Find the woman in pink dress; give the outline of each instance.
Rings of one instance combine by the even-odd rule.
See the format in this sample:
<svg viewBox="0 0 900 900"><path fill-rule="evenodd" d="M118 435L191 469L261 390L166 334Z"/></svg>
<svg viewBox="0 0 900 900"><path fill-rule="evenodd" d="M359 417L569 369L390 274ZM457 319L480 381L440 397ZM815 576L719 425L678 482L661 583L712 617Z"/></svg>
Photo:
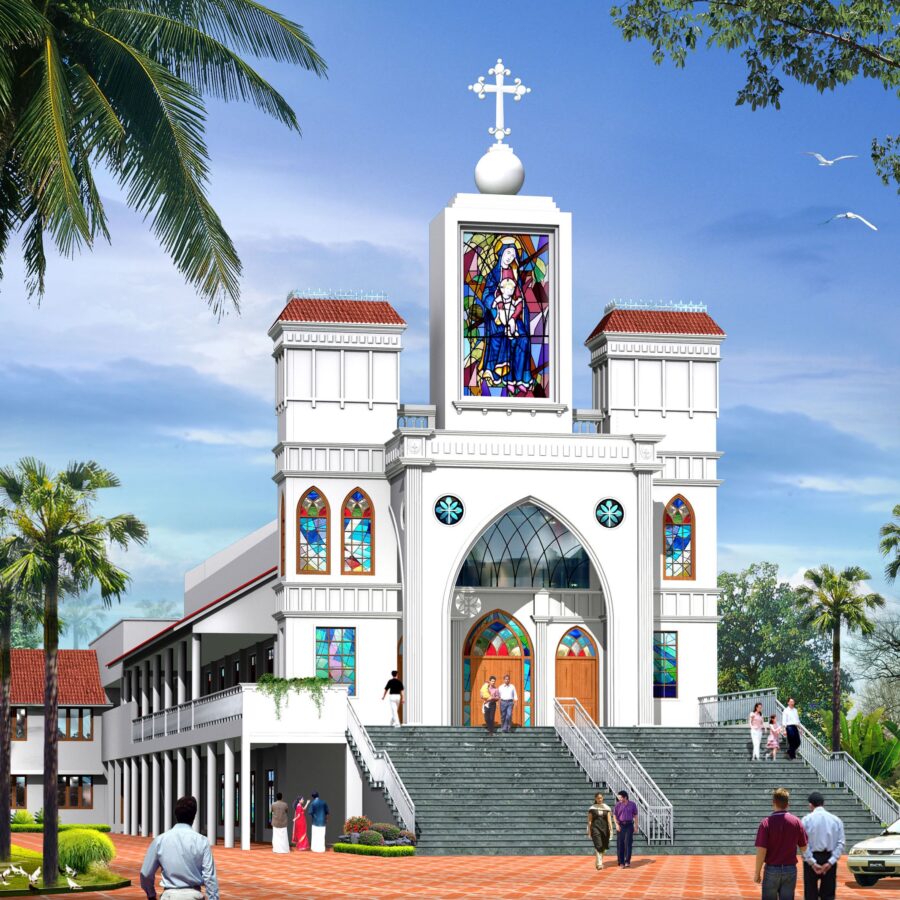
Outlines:
<svg viewBox="0 0 900 900"><path fill-rule="evenodd" d="M297 851L309 849L306 818L306 810L309 804L309 801L304 802L303 795L297 797L294 807L293 834L293 842Z"/></svg>
<svg viewBox="0 0 900 900"><path fill-rule="evenodd" d="M775 762L780 745L783 729L779 726L775 713L770 716L768 728L769 734L766 745L767 749L772 753L771 759Z"/></svg>

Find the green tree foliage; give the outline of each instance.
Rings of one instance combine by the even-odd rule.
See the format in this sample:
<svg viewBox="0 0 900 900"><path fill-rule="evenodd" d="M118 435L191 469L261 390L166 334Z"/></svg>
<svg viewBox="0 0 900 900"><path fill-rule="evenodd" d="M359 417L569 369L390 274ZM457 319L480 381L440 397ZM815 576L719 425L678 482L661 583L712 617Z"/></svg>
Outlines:
<svg viewBox="0 0 900 900"><path fill-rule="evenodd" d="M6 561L0 572L0 583L26 594L42 596L45 658L45 721L56 722L58 711L58 650L60 585L64 577L80 592L97 583L102 601L108 605L125 591L129 579L127 573L112 563L108 555L111 543L126 549L132 542L145 543L148 534L143 523L130 513L107 518L94 515L92 507L101 490L119 486L117 477L94 462L75 462L59 473L52 473L42 462L26 457L14 467L0 468L0 527L6 534L0 538L0 554ZM44 728L44 808L43 859L46 885L54 884L58 875L58 795L58 736L56 728ZM8 815L8 810L0 810L0 816Z"/></svg>
<svg viewBox="0 0 900 900"><path fill-rule="evenodd" d="M831 741L834 752L841 749L840 719L842 700L841 646L842 630L869 636L876 628L868 613L886 604L884 598L876 593L861 593L861 586L872 576L860 567L850 566L839 572L826 563L817 569L810 569L805 572L806 583L796 590L799 607L806 613L808 624L820 634L830 636L832 648L832 718Z"/></svg>
<svg viewBox="0 0 900 900"><path fill-rule="evenodd" d="M322 76L326 67L302 27L253 0L0 0L0 264L13 234L20 231L30 293L43 294L46 266L45 239L48 235L63 256L91 246L98 237L109 238L106 213L95 180L95 168L106 169L121 188L128 205L150 220L154 233L183 275L220 315L228 301L237 308L241 265L233 244L207 197L209 166L204 131L206 112L204 97L249 103L299 134L297 116L284 98L247 62L246 57L288 62Z"/></svg>
<svg viewBox="0 0 900 900"><path fill-rule="evenodd" d="M894 0L856 0L836 3L777 0L635 0L625 5L611 7L612 19L627 40L644 39L651 45L653 62L660 65L667 57L678 67L684 67L688 54L701 46L739 52L746 64L746 82L737 95L737 105L749 104L753 110L771 105L779 109L784 78L814 87L820 92L831 91L856 79L871 79L900 96L900 4ZM900 135L873 139L871 154L876 171L885 185L895 183L900 193Z"/></svg>
<svg viewBox="0 0 900 900"><path fill-rule="evenodd" d="M900 504L896 504L892 511L892 516L895 521L885 523L880 530L880 541L879 548L883 556L888 560L885 567L885 576L890 581L894 581L900 573Z"/></svg>
<svg viewBox="0 0 900 900"><path fill-rule="evenodd" d="M842 746L872 777L880 781L889 781L900 763L900 726L884 717L884 709L877 709L868 714L858 713L850 720L842 712L840 719Z"/></svg>
<svg viewBox="0 0 900 900"><path fill-rule="evenodd" d="M758 688L776 688L783 703L792 695L807 722L811 722L818 711L827 707L830 695L830 676L828 666L829 645L827 640L810 630L798 608L795 592L788 583L778 581L778 569L774 563L755 563L740 572L721 572L718 578L718 586L722 593L719 605L721 620L718 636L719 691L724 692L751 690Z"/></svg>

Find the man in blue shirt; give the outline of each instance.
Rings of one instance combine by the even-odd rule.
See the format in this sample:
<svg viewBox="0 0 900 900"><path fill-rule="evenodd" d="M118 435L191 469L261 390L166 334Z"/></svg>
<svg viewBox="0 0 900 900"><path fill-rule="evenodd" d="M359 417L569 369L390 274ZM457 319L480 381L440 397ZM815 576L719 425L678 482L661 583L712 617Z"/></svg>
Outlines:
<svg viewBox="0 0 900 900"><path fill-rule="evenodd" d="M191 796L184 796L176 802L174 810L176 825L170 830L158 836L150 845L140 872L141 886L149 900L156 900L155 876L158 869L162 869L161 883L163 888L162 900L203 900L202 886L206 887L206 900L219 900L219 892L214 862L208 839L192 829L192 824L197 813L197 801Z"/></svg>
<svg viewBox="0 0 900 900"><path fill-rule="evenodd" d="M322 800L317 792L312 792L311 796L312 800L309 807L309 811L311 819L311 837L310 848L312 852L325 852L325 836L327 819L330 811L328 805Z"/></svg>

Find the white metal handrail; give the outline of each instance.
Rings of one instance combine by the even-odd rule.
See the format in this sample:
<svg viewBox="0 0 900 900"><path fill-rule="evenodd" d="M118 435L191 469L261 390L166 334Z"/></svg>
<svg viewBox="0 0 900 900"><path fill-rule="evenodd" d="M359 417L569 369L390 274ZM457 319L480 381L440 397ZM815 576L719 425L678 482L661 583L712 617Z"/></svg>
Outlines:
<svg viewBox="0 0 900 900"><path fill-rule="evenodd" d="M416 833L415 806L392 761L387 750L376 750L367 731L359 718L353 703L348 697L347 705L348 709L347 726L349 735L361 757L361 761L368 770L373 782L382 786L390 798L404 827L412 833Z"/></svg>
<svg viewBox="0 0 900 900"><path fill-rule="evenodd" d="M137 743L184 732L241 717L242 713L242 685L237 685L218 692L132 720L132 741Z"/></svg>
<svg viewBox="0 0 900 900"><path fill-rule="evenodd" d="M671 803L631 751L618 749L613 746L576 698L556 698L554 702L554 721L556 732L593 783L604 783L613 790L626 790L639 808L639 820L649 843L674 843L674 811Z"/></svg>
<svg viewBox="0 0 900 900"><path fill-rule="evenodd" d="M872 776L862 768L855 758L845 751L834 752L826 749L816 737L801 723L799 727L801 742L798 752L825 783L843 786L860 800L882 824L887 825L900 818L900 806ZM756 702L762 702L764 717L774 714L783 720L784 707L778 700L775 688L699 697L700 725L707 726L732 725L746 723Z"/></svg>

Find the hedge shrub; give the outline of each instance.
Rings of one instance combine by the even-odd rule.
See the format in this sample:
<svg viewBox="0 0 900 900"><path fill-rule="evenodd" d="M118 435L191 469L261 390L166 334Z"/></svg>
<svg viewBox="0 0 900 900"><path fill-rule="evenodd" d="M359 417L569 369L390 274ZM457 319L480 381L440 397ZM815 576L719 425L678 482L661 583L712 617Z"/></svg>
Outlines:
<svg viewBox="0 0 900 900"><path fill-rule="evenodd" d="M27 810L23 809L17 809L14 813L11 819L11 824L16 825L16 824L27 825L35 824L34 816Z"/></svg>
<svg viewBox="0 0 900 900"><path fill-rule="evenodd" d="M376 823L371 826L372 831L376 831L382 835L386 841L395 841L400 835L400 828L392 823Z"/></svg>
<svg viewBox="0 0 900 900"><path fill-rule="evenodd" d="M384 844L384 837L379 832L372 830L367 830L360 833L359 842L360 844L370 846L379 846Z"/></svg>
<svg viewBox="0 0 900 900"><path fill-rule="evenodd" d="M115 857L115 848L110 838L105 835L94 830L82 829L71 829L60 835L59 840L59 865L62 870L68 865L80 873L86 873L93 863L109 863Z"/></svg>
<svg viewBox="0 0 900 900"><path fill-rule="evenodd" d="M360 833L371 829L372 823L368 817L364 816L355 816L347 819L344 826L344 833Z"/></svg>
<svg viewBox="0 0 900 900"><path fill-rule="evenodd" d="M401 830L398 837L408 839L414 845L416 845L417 841L416 835L412 832L407 830Z"/></svg>
<svg viewBox="0 0 900 900"><path fill-rule="evenodd" d="M372 846L361 844L336 843L333 847L334 852L364 855L386 857L393 857L414 856L416 851L414 846Z"/></svg>
<svg viewBox="0 0 900 900"><path fill-rule="evenodd" d="M108 824L74 823L60 823L58 827L59 832L74 830L85 830L94 831L102 833L108 833L112 830ZM10 830L15 833L43 833L43 824L19 824L13 823Z"/></svg>

